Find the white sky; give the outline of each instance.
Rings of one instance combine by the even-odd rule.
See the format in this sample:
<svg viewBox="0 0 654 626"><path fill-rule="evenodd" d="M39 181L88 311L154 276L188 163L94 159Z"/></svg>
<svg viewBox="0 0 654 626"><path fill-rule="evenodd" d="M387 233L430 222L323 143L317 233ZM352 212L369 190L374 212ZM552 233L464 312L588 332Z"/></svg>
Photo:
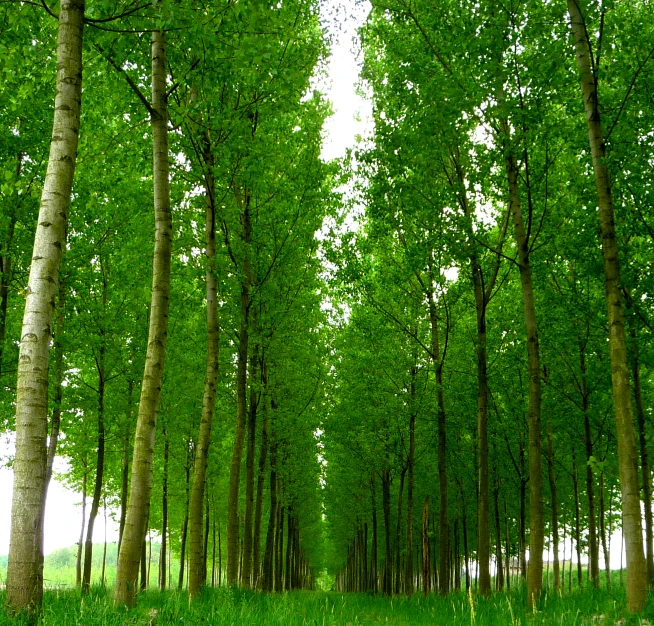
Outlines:
<svg viewBox="0 0 654 626"><path fill-rule="evenodd" d="M325 125L322 158L326 160L343 157L347 149L355 145L357 136L366 136L372 127L372 112L371 103L357 94L360 54L356 39L356 28L362 24L370 9L369 1L335 0L325 0L322 6L322 22L327 25L333 37L332 55L328 65L328 76L318 81L318 85L327 95L333 104L334 114ZM72 492L54 478L50 486L46 509L44 551L46 555L57 549L73 546L78 542L81 523L81 494ZM0 510L0 554L7 554L9 547L11 500L13 488L13 472L2 463L0 470L0 501L4 505ZM621 536L618 531L612 539L611 568L620 568L620 546ZM13 437L4 437L0 442L0 458L4 459L14 454ZM94 543L104 542L104 521L102 508L98 515L94 531ZM116 541L118 536L117 525L109 518L108 541ZM55 472L65 473L67 465L65 459L56 459ZM569 543L566 544L566 555L570 553Z"/></svg>

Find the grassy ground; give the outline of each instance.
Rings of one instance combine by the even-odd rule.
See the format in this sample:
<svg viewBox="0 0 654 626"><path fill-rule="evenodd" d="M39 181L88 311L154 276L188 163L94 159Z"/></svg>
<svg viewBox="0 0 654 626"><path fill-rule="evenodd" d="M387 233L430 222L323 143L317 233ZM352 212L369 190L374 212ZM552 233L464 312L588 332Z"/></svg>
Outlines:
<svg viewBox="0 0 654 626"><path fill-rule="evenodd" d="M488 599L460 594L444 598L436 596L388 599L361 594L343 594L331 592L298 592L268 595L234 589L209 590L195 603L190 605L184 592L148 592L140 596L138 608L130 611L114 609L110 591L95 587L90 595L82 600L77 591L47 591L39 626L147 626L170 625L263 626L354 626L359 625L422 626L458 625L475 626L529 625L594 626L613 624L654 624L654 596L649 602L643 615L626 617L624 610L624 589L611 593L589 589L561 597L552 595L544 596L538 611L527 614L524 595L518 591L507 594L497 594ZM4 611L0 611L0 625L20 626L25 620L11 620Z"/></svg>

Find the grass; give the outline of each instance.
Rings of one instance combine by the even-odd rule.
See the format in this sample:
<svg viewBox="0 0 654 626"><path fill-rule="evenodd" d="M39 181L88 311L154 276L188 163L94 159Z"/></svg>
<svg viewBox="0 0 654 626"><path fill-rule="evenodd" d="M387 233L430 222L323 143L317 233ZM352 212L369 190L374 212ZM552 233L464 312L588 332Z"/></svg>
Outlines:
<svg viewBox="0 0 654 626"><path fill-rule="evenodd" d="M437 595L389 598L364 594L344 594L332 592L297 592L267 595L233 588L208 589L197 602L190 604L186 592L145 592L139 598L138 607L130 611L114 608L110 590L97 587L83 600L77 591L46 591L42 614L37 622L39 626L121 626L194 625L237 626L356 626L360 625L419 626L459 625L472 626L532 625L595 626L614 624L636 625L654 623L654 597L650 597L647 607L641 616L626 616L624 590L620 589L610 592L586 588L570 595L544 595L537 612L527 612L524 592L498 593L486 599L471 594L459 593L444 598ZM0 613L0 625L22 626L28 622L24 619L11 620L3 609ZM4 594L0 600L4 606Z"/></svg>

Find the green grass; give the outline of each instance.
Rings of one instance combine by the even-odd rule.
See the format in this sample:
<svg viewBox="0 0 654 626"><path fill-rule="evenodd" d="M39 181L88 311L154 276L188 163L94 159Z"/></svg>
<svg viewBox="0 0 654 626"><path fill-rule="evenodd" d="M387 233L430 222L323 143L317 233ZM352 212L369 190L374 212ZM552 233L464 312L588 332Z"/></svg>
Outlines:
<svg viewBox="0 0 654 626"><path fill-rule="evenodd" d="M624 589L613 591L584 589L570 595L544 595L538 611L526 612L524 592L514 591L509 594L496 594L487 599L460 593L444 598L434 595L424 598L420 596L391 598L375 597L364 594L343 594L331 592L298 592L268 595L228 588L207 590L197 602L190 604L185 592L146 592L139 597L138 607L130 611L114 608L110 590L96 588L83 600L77 591L47 591L44 600L43 612L37 623L41 626L147 626L165 625L268 626L332 626L385 625L393 626L482 625L494 626L511 625L565 625L642 624L654 619L654 597L650 599L643 616L626 616ZM24 619L13 620L0 610L0 625L19 626L27 623Z"/></svg>

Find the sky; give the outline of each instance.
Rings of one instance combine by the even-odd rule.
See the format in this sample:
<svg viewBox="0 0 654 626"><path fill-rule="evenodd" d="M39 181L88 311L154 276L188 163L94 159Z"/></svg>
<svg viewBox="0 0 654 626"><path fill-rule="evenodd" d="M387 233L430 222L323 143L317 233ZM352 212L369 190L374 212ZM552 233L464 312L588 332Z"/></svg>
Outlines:
<svg viewBox="0 0 654 626"><path fill-rule="evenodd" d="M325 124L322 158L328 160L345 156L346 150L355 145L357 136L366 136L372 128L372 109L370 101L358 94L359 67L360 57L356 35L356 28L362 24L370 9L369 1L335 0L325 0L321 5L322 20L332 37L332 54L328 62L327 75L316 79L317 87L323 91L331 101L334 113ZM46 507L44 550L46 555L58 549L72 546L78 543L81 523L81 495L68 489L55 477L51 482ZM9 549L10 521L13 471L5 465L7 458L13 457L15 445L12 436L4 436L0 441L0 544L0 554L7 554ZM621 536L619 532L612 537L611 568L620 568L620 546ZM94 544L105 540L104 513L100 508L94 531ZM116 522L109 517L107 529L107 541L118 541L118 528ZM67 462L62 458L56 458L55 474L66 474ZM566 554L571 553L567 543Z"/></svg>

